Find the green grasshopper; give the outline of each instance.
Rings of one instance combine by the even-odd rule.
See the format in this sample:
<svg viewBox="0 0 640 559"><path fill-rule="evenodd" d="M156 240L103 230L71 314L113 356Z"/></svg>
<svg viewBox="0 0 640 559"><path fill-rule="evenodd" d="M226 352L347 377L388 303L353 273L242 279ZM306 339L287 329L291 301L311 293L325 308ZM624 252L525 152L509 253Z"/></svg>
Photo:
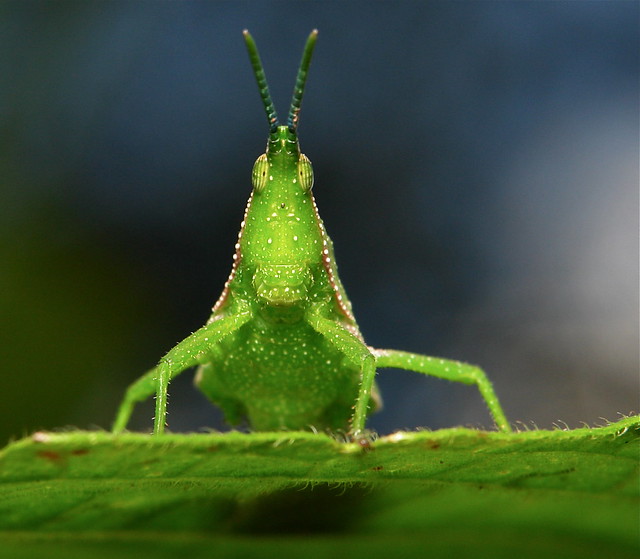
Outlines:
<svg viewBox="0 0 640 559"><path fill-rule="evenodd" d="M128 387L112 428L116 434L125 429L135 405L156 393L154 435L165 432L168 381L188 368L198 366L195 382L203 393L223 410L226 421L233 425L246 418L255 431L316 429L346 432L353 438L363 437L366 416L381 404L374 378L378 366L403 369L477 386L499 430L507 432L511 430L489 380L480 368L468 364L394 350L378 349L367 346L359 329L337 271L332 244L317 210L312 191L314 180L311 162L300 150L297 134L299 115L307 74L317 37L317 30L310 32L298 71L286 127L279 124L256 45L246 29L244 37L270 128L266 152L258 157L252 172L252 189L238 236L231 273L207 323L168 352L157 366Z"/></svg>

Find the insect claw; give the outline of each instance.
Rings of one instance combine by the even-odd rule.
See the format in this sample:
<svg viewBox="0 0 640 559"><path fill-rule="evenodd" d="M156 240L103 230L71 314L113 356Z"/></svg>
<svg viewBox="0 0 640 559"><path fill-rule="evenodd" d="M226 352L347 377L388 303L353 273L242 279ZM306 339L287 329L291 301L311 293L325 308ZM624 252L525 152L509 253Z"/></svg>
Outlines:
<svg viewBox="0 0 640 559"><path fill-rule="evenodd" d="M375 432L368 430L360 430L352 433L348 433L347 436L348 440L355 443L361 447L363 451L367 452L373 450L372 443L377 439L377 435Z"/></svg>

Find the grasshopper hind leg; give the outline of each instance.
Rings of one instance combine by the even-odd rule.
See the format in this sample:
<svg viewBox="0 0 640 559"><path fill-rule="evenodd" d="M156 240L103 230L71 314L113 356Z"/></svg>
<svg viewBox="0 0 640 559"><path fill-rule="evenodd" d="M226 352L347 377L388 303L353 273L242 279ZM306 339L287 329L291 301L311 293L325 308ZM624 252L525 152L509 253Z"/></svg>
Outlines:
<svg viewBox="0 0 640 559"><path fill-rule="evenodd" d="M476 386L481 394L498 429L503 432L511 432L512 430L491 384L483 370L476 366L465 363L395 350L375 349L372 351L376 359L376 367L384 368L384 367L404 369L452 381Z"/></svg>

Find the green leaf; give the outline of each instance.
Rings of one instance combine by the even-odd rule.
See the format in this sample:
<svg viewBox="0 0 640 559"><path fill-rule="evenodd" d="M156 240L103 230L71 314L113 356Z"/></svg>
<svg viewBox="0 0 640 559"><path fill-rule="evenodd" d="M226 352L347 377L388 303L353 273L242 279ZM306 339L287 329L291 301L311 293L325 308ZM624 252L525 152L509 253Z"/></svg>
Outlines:
<svg viewBox="0 0 640 559"><path fill-rule="evenodd" d="M359 557L427 556L466 557L637 557L638 551L640 417L631 417L605 427L507 434L460 429L398 433L376 440L370 448L339 442L325 435L302 432L147 436L142 434L113 435L102 432L39 433L14 443L0 452L0 557L158 557L174 557L180 553L193 557Z"/></svg>

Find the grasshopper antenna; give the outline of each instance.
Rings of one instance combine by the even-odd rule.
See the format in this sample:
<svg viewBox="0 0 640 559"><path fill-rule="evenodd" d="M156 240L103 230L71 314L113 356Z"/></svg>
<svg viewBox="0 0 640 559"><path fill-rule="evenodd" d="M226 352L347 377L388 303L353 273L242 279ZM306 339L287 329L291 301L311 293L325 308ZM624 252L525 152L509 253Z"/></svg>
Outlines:
<svg viewBox="0 0 640 559"><path fill-rule="evenodd" d="M302 99L307 76L308 70L319 30L315 29L310 34L305 45L302 58L298 72L292 98L291 105L288 117L287 125L290 131L295 133L297 129Z"/></svg>
<svg viewBox="0 0 640 559"><path fill-rule="evenodd" d="M271 133L275 133L279 124L277 115L269 90L268 85L262 63L254 40L247 29L244 29L243 35L258 86L260 94L265 110Z"/></svg>

